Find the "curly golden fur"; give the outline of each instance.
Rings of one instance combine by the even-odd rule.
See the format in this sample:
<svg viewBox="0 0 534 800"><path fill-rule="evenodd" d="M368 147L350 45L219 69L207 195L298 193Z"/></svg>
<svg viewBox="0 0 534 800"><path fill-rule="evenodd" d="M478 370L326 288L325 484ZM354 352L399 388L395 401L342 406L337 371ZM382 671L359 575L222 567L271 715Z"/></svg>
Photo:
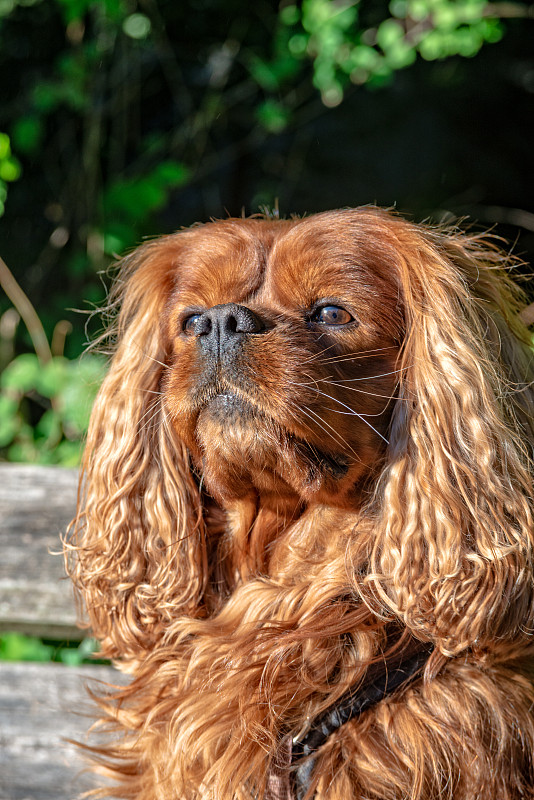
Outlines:
<svg viewBox="0 0 534 800"><path fill-rule="evenodd" d="M111 330L116 350L93 411L83 466L80 506L68 544L69 568L104 654L133 676L130 685L98 698L113 739L96 753L102 770L115 779L114 796L144 800L257 800L267 796L269 775L287 736L296 736L349 689L364 681L369 664L385 658L398 637L435 645L424 675L338 729L318 752L308 797L332 800L473 800L534 798L533 523L532 459L534 394L530 335L517 316L524 298L507 275L514 262L486 237L416 225L380 209L364 207L287 220L256 218L216 221L145 243L123 261L110 306L121 308Z"/></svg>

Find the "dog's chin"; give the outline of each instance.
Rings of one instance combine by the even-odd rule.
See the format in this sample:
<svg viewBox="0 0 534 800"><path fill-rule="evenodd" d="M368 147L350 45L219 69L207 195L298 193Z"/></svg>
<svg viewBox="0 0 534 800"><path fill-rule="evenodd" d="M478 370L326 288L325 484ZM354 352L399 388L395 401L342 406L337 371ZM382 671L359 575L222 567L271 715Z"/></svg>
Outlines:
<svg viewBox="0 0 534 800"><path fill-rule="evenodd" d="M350 461L345 454L328 450L316 443L306 441L269 416L260 408L236 394L226 392L213 396L202 408L196 420L194 457L208 489L218 499L224 503L245 497L256 491L265 503L271 501L278 507L282 501L297 502L326 502L343 505L354 505L354 486L360 476L361 466Z"/></svg>

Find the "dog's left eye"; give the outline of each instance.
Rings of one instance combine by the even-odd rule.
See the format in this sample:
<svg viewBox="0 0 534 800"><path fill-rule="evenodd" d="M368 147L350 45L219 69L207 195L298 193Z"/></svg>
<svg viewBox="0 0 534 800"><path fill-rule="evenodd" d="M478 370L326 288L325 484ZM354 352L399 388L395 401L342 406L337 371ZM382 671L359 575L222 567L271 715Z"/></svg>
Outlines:
<svg viewBox="0 0 534 800"><path fill-rule="evenodd" d="M316 308L310 317L310 321L330 325L344 325L354 320L352 315L344 308L334 305L329 304Z"/></svg>

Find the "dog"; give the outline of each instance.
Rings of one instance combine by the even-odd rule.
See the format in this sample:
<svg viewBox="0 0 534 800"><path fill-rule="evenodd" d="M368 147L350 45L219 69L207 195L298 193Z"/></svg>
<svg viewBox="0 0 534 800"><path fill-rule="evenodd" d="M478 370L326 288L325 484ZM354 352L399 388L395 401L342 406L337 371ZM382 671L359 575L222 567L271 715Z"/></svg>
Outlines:
<svg viewBox="0 0 534 800"><path fill-rule="evenodd" d="M127 686L101 693L98 700L111 739L94 750L101 770L114 779L113 796L141 800L241 800L283 798L403 800L506 800L534 797L533 522L532 462L534 393L531 336L518 316L525 299L509 275L516 262L486 235L415 224L394 213L372 206L285 219L262 216L214 221L146 242L122 261L111 299L113 358L93 410L83 464L79 509L67 544L69 569L102 652L132 677Z"/></svg>

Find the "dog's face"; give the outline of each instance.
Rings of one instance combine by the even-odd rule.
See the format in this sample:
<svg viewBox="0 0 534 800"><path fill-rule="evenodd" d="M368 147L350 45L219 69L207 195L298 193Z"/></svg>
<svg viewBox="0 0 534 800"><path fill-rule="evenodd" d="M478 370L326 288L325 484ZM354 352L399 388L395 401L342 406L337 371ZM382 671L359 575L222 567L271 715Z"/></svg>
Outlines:
<svg viewBox="0 0 534 800"><path fill-rule="evenodd" d="M173 291L167 305L165 329L170 365L164 383L165 406L177 434L186 444L211 493L222 503L257 493L263 506L281 507L287 501L316 502L355 507L362 482L384 453L397 380L396 365L402 329L398 290L391 266L344 212L295 221L235 220L200 227L187 232L188 242L181 250Z"/></svg>

